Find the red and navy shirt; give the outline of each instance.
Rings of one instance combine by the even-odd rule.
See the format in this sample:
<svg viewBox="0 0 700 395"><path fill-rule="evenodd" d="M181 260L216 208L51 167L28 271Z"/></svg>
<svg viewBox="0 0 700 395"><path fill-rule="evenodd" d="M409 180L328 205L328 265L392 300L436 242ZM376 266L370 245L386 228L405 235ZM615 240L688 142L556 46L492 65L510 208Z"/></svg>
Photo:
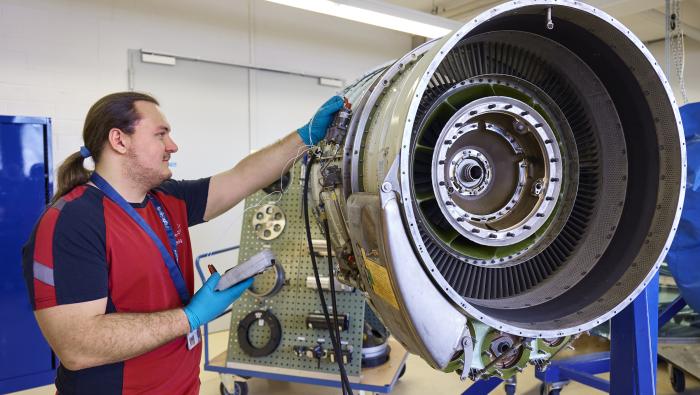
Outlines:
<svg viewBox="0 0 700 395"><path fill-rule="evenodd" d="M41 217L23 251L24 274L34 310L61 305L107 298L106 313L123 312L147 313L182 307L182 302L161 255L154 242L126 212L104 195L102 191L90 185L82 185L75 188L48 208ZM201 345L188 351L184 335L140 356L121 362L75 371L59 366L55 383L59 394L197 394L199 390L199 366L201 355ZM180 268L191 295L194 287L193 260L188 227L204 222L204 215L208 194L209 178L191 181L168 180L151 192L161 203L168 215L176 239ZM166 231L153 205L147 196L141 204L131 204L160 238L170 252L170 245Z"/></svg>

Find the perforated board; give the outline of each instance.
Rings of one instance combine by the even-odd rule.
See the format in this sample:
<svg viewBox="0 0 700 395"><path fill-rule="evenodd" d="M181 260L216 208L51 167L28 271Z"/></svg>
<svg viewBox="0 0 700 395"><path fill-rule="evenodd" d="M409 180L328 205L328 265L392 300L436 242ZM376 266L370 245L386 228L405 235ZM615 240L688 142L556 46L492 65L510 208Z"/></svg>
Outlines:
<svg viewBox="0 0 700 395"><path fill-rule="evenodd" d="M286 215L286 225L280 236L273 240L265 241L258 238L252 225L252 220L257 207L278 200L278 196L268 196L261 190L247 199L240 241L239 264L266 247L272 250L285 270L286 283L278 293L266 298L258 298L247 291L232 307L232 317L227 362L327 373L338 373L338 366L328 359L322 360L319 367L317 360L296 356L292 347L302 345L309 347L316 346L316 339L322 338L326 340L324 348L331 349L330 338L327 330L309 329L304 322L308 313L322 311L317 291L306 286L306 277L314 275L308 251L301 202L300 163L292 169L292 182L276 204ZM269 310L279 319L282 329L282 338L279 347L270 355L263 357L251 357L245 354L238 344L237 330L239 321L254 310ZM361 350L365 310L365 299L359 290L351 292L336 292L338 311L349 315L349 330L341 332L341 339L353 347L353 361L345 366L349 376L360 376ZM258 348L268 341L270 332L268 327L254 324L249 332L251 343ZM268 272L256 278L253 287L260 289L270 289L274 283L274 276ZM317 260L320 276L328 276L327 260L320 256ZM312 215L311 222L313 239L324 239ZM325 297L330 309L330 292L324 291ZM298 340L302 336L306 341Z"/></svg>

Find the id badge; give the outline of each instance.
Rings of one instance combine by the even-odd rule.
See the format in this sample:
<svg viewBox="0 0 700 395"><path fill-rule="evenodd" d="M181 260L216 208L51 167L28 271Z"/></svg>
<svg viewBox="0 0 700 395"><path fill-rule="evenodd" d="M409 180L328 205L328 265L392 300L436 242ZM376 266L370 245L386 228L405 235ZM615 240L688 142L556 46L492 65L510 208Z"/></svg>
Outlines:
<svg viewBox="0 0 700 395"><path fill-rule="evenodd" d="M188 333L187 338L187 346L188 350L191 350L199 344L201 340L201 336L199 328L197 328Z"/></svg>

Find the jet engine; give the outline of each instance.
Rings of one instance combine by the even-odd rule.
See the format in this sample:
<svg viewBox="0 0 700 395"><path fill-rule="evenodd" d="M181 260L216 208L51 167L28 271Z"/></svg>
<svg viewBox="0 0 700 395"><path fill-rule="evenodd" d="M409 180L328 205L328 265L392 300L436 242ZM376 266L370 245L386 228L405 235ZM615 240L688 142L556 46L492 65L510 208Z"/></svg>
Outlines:
<svg viewBox="0 0 700 395"><path fill-rule="evenodd" d="M685 146L678 108L662 70L642 42L621 23L600 10L577 1L545 0L541 1L509 1L478 16L450 35L427 43L360 78L344 92L350 103L335 119L326 139L316 147L308 172L313 212L328 223L326 234L332 244L340 280L361 290L395 338L434 367L476 379L495 375L506 377L529 363L543 364L582 332L604 322L622 310L646 287L668 250L680 218L685 182Z"/></svg>

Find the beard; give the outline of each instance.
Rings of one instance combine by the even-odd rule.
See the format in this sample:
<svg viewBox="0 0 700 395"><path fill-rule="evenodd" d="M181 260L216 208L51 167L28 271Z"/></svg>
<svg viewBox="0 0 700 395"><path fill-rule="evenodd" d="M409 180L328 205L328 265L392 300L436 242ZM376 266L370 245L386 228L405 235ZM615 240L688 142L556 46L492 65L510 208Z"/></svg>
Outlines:
<svg viewBox="0 0 700 395"><path fill-rule="evenodd" d="M129 148L127 152L127 156L129 159L124 168L125 175L131 180L142 187L146 190L150 190L158 186L171 177L172 174L168 168L166 172L160 167L155 168L145 165L133 149Z"/></svg>

